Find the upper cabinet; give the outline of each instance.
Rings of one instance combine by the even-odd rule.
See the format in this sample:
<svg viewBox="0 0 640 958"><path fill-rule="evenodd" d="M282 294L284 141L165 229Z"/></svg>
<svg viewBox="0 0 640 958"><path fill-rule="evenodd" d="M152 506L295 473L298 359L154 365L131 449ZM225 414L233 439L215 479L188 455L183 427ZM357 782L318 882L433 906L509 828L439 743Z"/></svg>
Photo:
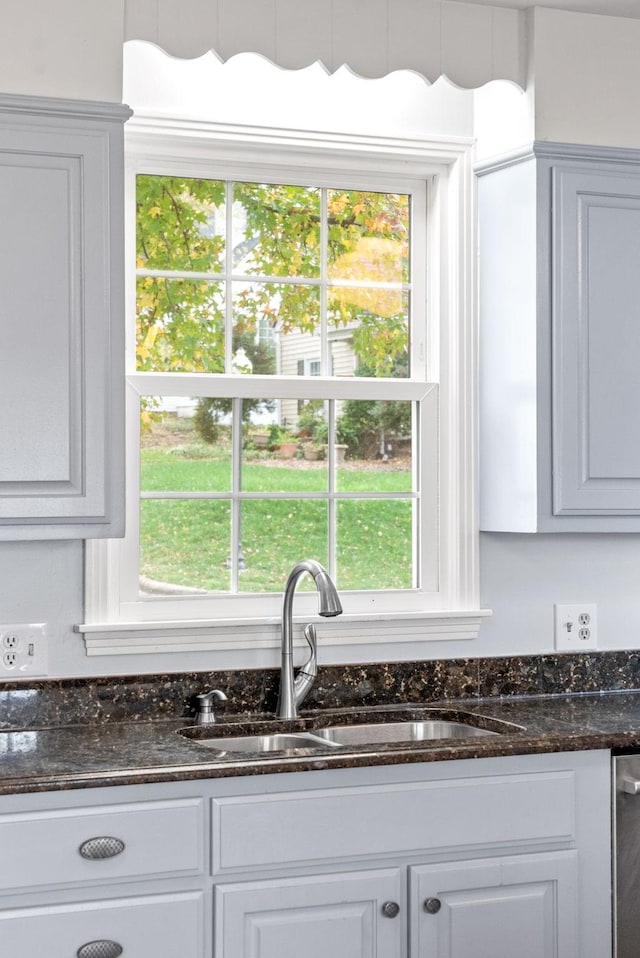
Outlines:
<svg viewBox="0 0 640 958"><path fill-rule="evenodd" d="M640 531L640 153L536 144L533 150L478 169L479 265L480 295L481 529L517 532Z"/></svg>
<svg viewBox="0 0 640 958"><path fill-rule="evenodd" d="M121 105L0 96L0 540L96 537L122 535L124 522L123 368L124 364L123 263L123 124L130 111Z"/></svg>

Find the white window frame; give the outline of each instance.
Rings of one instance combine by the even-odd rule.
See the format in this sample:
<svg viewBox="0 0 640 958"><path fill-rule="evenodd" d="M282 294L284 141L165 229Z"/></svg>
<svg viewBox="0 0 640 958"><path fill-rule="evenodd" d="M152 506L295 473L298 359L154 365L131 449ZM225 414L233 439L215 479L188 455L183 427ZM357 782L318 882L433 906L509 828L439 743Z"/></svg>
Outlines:
<svg viewBox="0 0 640 958"><path fill-rule="evenodd" d="M348 611L322 630L323 662L392 661L424 657L423 641L474 639L486 610L479 609L477 494L476 489L476 384L477 350L474 294L472 144L466 140L446 141L441 138L400 139L269 130L137 116L127 128L126 186L129 210L134 209L135 175L143 172L220 178L251 181L300 182L313 178L321 185L367 189L370 184L399 193L402 179L428 184L427 250L418 253L428 263L426 287L420 288L420 271L412 270L430 318L424 336L412 340L412 379L393 381L394 398L420 401L423 412L418 470L422 477L423 521L429 526L420 563L431 568L429 590L346 594L358 598L357 611ZM263 598L239 619L236 596L229 600L209 597L160 602L125 594L133 575L120 540L97 540L86 544L85 622L77 628L83 632L88 656L168 654L165 667L170 667L172 653L216 653L218 668L274 664L279 643L279 594ZM139 452L137 437L140 395L207 395L209 376L135 372L135 332L130 328L127 343L128 474L127 533L137 538ZM300 395L300 377L278 377L277 398L325 398L327 378L308 378ZM330 380L332 398L386 398L380 382L354 383ZM264 399L274 387L274 377L242 377L244 394ZM298 595L294 609L301 621L317 611L316 596ZM238 376L216 376L217 395L237 396ZM127 264L135 263L135 223L129 213L125 249ZM135 316L135 283L132 269L127 287L127 311ZM434 486L427 489L435 451L438 463ZM427 548L436 540L438 550Z"/></svg>

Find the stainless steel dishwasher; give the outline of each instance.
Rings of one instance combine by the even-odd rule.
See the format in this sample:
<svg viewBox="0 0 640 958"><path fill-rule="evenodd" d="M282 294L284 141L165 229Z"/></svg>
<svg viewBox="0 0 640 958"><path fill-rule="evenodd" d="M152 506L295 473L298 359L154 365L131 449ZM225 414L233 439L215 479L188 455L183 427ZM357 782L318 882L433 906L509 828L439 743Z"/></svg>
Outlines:
<svg viewBox="0 0 640 958"><path fill-rule="evenodd" d="M613 805L614 863L613 879L614 885L614 958L637 958L640 953L640 753L614 756L614 798Z"/></svg>

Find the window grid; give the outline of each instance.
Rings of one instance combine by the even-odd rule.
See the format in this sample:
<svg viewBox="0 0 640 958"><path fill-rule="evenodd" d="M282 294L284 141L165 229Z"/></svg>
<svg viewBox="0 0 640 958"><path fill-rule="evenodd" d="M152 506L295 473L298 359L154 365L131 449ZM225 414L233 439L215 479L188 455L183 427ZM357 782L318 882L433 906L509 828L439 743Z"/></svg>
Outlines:
<svg viewBox="0 0 640 958"><path fill-rule="evenodd" d="M194 281L199 280L212 284L223 283L225 291L225 372L232 373L234 318L233 294L236 284L275 285L290 285L319 290L320 348L321 375L329 377L333 374L328 322L330 289L363 289L400 292L407 295L407 315L408 355L411 356L412 297L412 282L353 279L329 276L328 252L329 240L328 234L329 222L328 197L332 187L320 187L320 269L318 278L301 275L284 276L261 273L239 273L234 268L233 225L234 181L228 179L225 184L225 271L203 271L184 269L177 270L136 267L136 278ZM411 200L408 205L408 235L412 246L413 206ZM375 193L381 190L367 189L362 191ZM409 376L413 375L409 359Z"/></svg>
<svg viewBox="0 0 640 958"><path fill-rule="evenodd" d="M329 275L329 197L331 190L341 191L347 187L323 186L318 190L320 199L320 267L318 276L284 276L236 271L234 259L234 180L225 180L225 239L224 272L207 271L137 268L136 276L224 284L225 292L224 316L225 330L224 362L227 374L222 377L212 375L211 389L203 390L199 395L217 398L216 384L232 370L234 321L234 283L293 285L319 289L320 303L319 317L320 359L307 361L307 365L320 366L312 371L326 381L327 391L323 397L328 411L328 448L333 449L336 437L336 400L332 398L333 351L329 335L329 292L331 288L362 288L401 291L406 294L407 307L411 309L411 284L407 282L387 282L378 280L338 278ZM231 487L229 492L169 491L142 491L140 500L214 500L230 502L231 512L230 547L230 594L238 594L240 585L238 561L242 542L242 503L256 500L313 501L325 502L327 507L327 543L329 568L335 574L337 563L338 506L341 501L411 500L413 504L413 544L411 562L413 588L418 586L419 524L416 520L420 495L418 432L412 429L413 470L414 480L412 492L346 492L337 489L337 466L334 454L328 455L327 470L328 488L323 492L248 492L242 490L242 415L243 387L248 377L236 376L237 388L233 396L231 427ZM386 399L391 386L391 397L403 380L382 380L375 381ZM355 377L352 383L354 399L359 396L361 384ZM408 197L408 226L412 226L411 193ZM411 315L407 312L407 334L411 329ZM162 373L142 374L160 380ZM412 401L413 419L417 418L417 405ZM169 374L182 379L192 378L186 374ZM299 391L301 400L307 398L302 387ZM181 387L174 393L187 394ZM278 376L272 376L273 382L279 382ZM305 379L311 372L305 368ZM410 341L406 350L410 353Z"/></svg>
<svg viewBox="0 0 640 958"><path fill-rule="evenodd" d="M412 587L417 588L419 580L419 524L416 519L419 514L420 493L417 480L412 491L374 492L359 491L351 492L339 490L336 455L330 454L327 461L327 488L321 491L253 492L242 489L243 446L242 423L242 398L236 397L233 401L231 436L232 457L231 462L231 488L229 492L195 491L141 491L140 496L141 501L225 501L231 503L230 556L230 595L241 594L239 574L239 558L242 552L242 503L253 501L324 502L327 507L327 554L329 571L336 577L338 568L338 525L337 512L340 502L377 501L413 501L412 519L413 541L411 564ZM333 448L335 439L336 401L327 399L329 448ZM415 426L412 430L415 437Z"/></svg>

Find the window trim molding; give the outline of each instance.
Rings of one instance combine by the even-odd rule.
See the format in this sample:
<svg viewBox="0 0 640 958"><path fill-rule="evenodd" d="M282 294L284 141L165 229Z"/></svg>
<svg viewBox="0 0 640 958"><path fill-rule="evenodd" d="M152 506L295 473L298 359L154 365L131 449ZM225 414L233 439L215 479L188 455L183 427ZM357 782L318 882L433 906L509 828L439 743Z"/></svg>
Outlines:
<svg viewBox="0 0 640 958"><path fill-rule="evenodd" d="M322 633L322 649L323 663L398 661L424 658L424 641L456 641L474 639L478 634L482 619L492 614L490 610L475 609L458 612L446 611L400 614L396 612L353 615L343 614L339 622L334 622ZM280 649L280 618L271 616L262 619L190 620L152 623L120 623L109 626L84 624L76 628L84 637L87 656L134 655L149 653L222 652L243 654L270 653ZM294 621L294 643L296 647L304 645L303 632L308 616L295 616ZM395 649L390 654L390 641L394 646L401 641L404 651L402 656ZM363 658L362 647L367 646L367 655Z"/></svg>
<svg viewBox="0 0 640 958"><path fill-rule="evenodd" d="M438 376L426 375L428 381L440 380L439 475L439 560L440 588L438 601L428 610L378 611L373 600L370 612L344 616L332 622L323 638L324 657L331 662L362 661L363 646L369 646L366 658L371 661L390 661L424 657L423 642L476 638L482 618L491 612L479 609L479 543L477 490L477 334L473 229L473 142L466 138L423 137L403 138L272 130L169 119L157 116L135 116L126 131L127 144L139 162L160 160L185 173L184 160L194 156L200 160L213 144L222 164L235 163L241 179L248 150L260 155L265 177L277 169L276 153L283 148L294 153L298 162L312 173L330 166L334 172L357 170L384 182L384 166L401 163L407 177L435 180L429 236L432 270L428 305L444 319L428 327L427 356L436 357ZM85 623L75 627L83 634L88 656L173 652L246 652L260 648L274 662L279 642L277 617L134 622L121 611L116 589L120 574L119 541L113 540L87 542L85 585ZM314 596L298 596L295 609L303 614L315 612ZM134 448L126 449L129 463L138 459ZM407 386L429 388L429 383L407 382Z"/></svg>

